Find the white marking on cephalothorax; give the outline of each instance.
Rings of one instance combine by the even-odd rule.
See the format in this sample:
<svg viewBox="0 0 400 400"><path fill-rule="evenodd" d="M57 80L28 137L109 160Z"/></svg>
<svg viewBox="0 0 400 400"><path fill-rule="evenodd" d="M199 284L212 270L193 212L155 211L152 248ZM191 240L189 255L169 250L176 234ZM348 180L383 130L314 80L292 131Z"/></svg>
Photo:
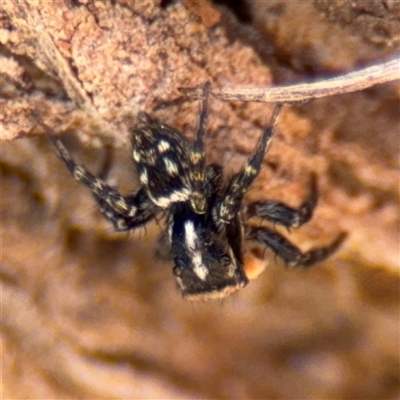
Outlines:
<svg viewBox="0 0 400 400"><path fill-rule="evenodd" d="M157 147L159 152L162 153L170 149L170 145L167 141L163 140L162 140L158 143Z"/></svg>
<svg viewBox="0 0 400 400"><path fill-rule="evenodd" d="M143 170L140 175L140 182L144 185L148 185L148 174L146 169L143 169Z"/></svg>
<svg viewBox="0 0 400 400"><path fill-rule="evenodd" d="M138 151L134 150L133 151L133 158L135 162L139 162L140 160L140 155Z"/></svg>
<svg viewBox="0 0 400 400"><path fill-rule="evenodd" d="M187 200L188 199L191 192L188 188L183 188L180 190L176 190L172 192L169 196L165 196L154 198L149 192L149 195L151 199L154 203L160 207L165 208L167 208L171 203L178 202L182 202Z"/></svg>
<svg viewBox="0 0 400 400"><path fill-rule="evenodd" d="M164 158L163 160L166 170L169 175L178 175L178 168L177 164L173 161L167 158Z"/></svg>

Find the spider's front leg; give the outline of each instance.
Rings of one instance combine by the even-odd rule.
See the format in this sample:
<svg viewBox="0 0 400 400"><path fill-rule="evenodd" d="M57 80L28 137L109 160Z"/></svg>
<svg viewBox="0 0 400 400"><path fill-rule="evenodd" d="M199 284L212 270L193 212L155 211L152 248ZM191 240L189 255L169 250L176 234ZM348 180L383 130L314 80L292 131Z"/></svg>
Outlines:
<svg viewBox="0 0 400 400"><path fill-rule="evenodd" d="M199 214L204 214L206 211L206 199L210 193L207 193L207 185L205 161L204 144L203 139L207 122L208 114L208 102L210 87L211 86L210 82L206 82L203 86L203 96L201 104L201 109L198 124L195 141L189 155L192 166L190 173L190 178L192 185L192 192L190 202L192 209Z"/></svg>
<svg viewBox="0 0 400 400"><path fill-rule="evenodd" d="M276 121L283 104L278 103L275 107L273 111L269 125L262 133L255 149L247 161L242 167L241 170L232 177L228 184L224 194L214 210L214 220L217 225L226 224L233 220L239 211L243 200L244 195L248 188L259 173L263 159L268 147L273 134Z"/></svg>
<svg viewBox="0 0 400 400"><path fill-rule="evenodd" d="M246 211L248 218L255 217L259 217L284 226L288 228L293 227L298 227L309 221L313 214L318 198L317 178L315 174L312 173L309 191L307 196L298 208L291 207L281 202L273 200L265 200L253 202L248 205Z"/></svg>
<svg viewBox="0 0 400 400"><path fill-rule="evenodd" d="M247 239L256 241L269 248L288 265L291 266L308 267L324 260L337 250L347 235L342 233L330 244L326 246L318 247L312 249L304 253L294 245L287 240L283 235L271 229L264 227L246 226L245 230Z"/></svg>
<svg viewBox="0 0 400 400"><path fill-rule="evenodd" d="M113 225L116 230L121 231L133 229L142 226L152 219L157 211L157 208L151 201L142 187L132 195L123 196L107 184L102 179L98 178L92 174L83 167L75 162L61 140L57 137L52 135L48 135L49 140L56 148L61 159L76 180L82 183L89 188L102 213Z"/></svg>

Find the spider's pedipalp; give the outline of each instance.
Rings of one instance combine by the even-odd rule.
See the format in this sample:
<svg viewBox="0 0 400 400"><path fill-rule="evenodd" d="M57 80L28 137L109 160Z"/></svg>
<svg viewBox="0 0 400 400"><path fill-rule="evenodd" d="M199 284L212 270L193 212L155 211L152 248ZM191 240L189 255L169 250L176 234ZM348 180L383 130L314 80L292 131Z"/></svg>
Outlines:
<svg viewBox="0 0 400 400"><path fill-rule="evenodd" d="M273 200L263 200L250 203L246 208L247 217L259 217L284 226L288 228L293 227L299 227L310 220L317 203L318 195L317 178L315 174L312 174L309 191L307 196L298 208L288 206L281 202Z"/></svg>
<svg viewBox="0 0 400 400"><path fill-rule="evenodd" d="M238 173L233 176L229 182L224 195L220 203L217 205L216 212L217 223L227 223L234 218L239 211L245 193L256 177L260 170L263 159L273 133L276 120L282 107L282 104L277 104L274 109L272 115L271 120L267 128L265 128L260 137L257 145L254 151Z"/></svg>
<svg viewBox="0 0 400 400"><path fill-rule="evenodd" d="M284 236L277 232L266 227L262 227L246 226L246 239L253 240L269 248L289 266L308 267L324 260L337 250L340 245L346 237L346 233L341 233L333 242L326 246L318 247L312 249L304 253L294 245L287 240Z"/></svg>
<svg viewBox="0 0 400 400"><path fill-rule="evenodd" d="M143 189L139 189L134 195L122 196L118 192L108 185L101 179L96 177L80 165L75 162L66 148L60 139L53 135L48 135L49 140L56 148L61 159L76 180L82 183L89 188L100 209L103 214L113 225L116 230L120 231L133 229L143 225L153 218L158 209L151 203Z"/></svg>

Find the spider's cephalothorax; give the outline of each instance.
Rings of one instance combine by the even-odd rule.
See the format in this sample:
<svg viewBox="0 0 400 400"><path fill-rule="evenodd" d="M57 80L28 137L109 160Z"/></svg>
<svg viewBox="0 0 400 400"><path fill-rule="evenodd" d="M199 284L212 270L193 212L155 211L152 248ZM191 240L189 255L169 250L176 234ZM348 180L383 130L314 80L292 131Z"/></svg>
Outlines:
<svg viewBox="0 0 400 400"><path fill-rule="evenodd" d="M138 123L131 136L133 160L141 185L135 193L125 196L120 195L117 191L79 165L75 163L61 141L55 136L49 135L61 158L75 178L89 188L103 214L119 231L130 230L143 226L159 214L166 214L167 228L161 238L168 247L174 263L173 272L184 297L194 300L199 299L222 298L246 285L248 281L243 263L243 243L244 239L256 241L268 247L288 265L309 266L324 259L338 247L345 235L341 235L327 247L319 247L303 253L279 233L266 227L247 224L246 219L257 216L288 227L300 226L311 218L317 199L317 184L314 176L309 194L299 208L292 208L280 202L269 200L254 202L241 211L244 195L260 170L263 158L267 149L281 105L275 107L268 127L264 129L253 152L237 174L232 176L226 185L222 186L222 169L214 164L206 165L203 144L204 131L207 119L209 83L203 86L202 107L194 143L187 141L179 131L144 113L139 114Z"/></svg>

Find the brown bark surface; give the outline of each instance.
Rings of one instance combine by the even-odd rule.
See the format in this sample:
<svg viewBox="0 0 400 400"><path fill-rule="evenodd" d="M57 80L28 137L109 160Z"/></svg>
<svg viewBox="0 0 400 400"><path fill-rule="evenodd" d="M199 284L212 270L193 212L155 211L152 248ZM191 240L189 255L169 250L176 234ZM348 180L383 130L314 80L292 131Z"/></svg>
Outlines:
<svg viewBox="0 0 400 400"><path fill-rule="evenodd" d="M395 399L399 394L399 82L383 84L360 92L285 107L261 172L248 194L247 200L278 199L296 207L305 196L311 171L319 177L320 199L313 220L302 228L282 232L303 250L332 241L340 231L349 233L341 249L329 259L309 270L287 269L269 251L265 251L265 271L238 294L222 302L190 303L183 300L176 288L170 265L154 258L155 241L162 228L155 223L129 235L113 232L102 218L86 189L72 179L42 134L41 122L60 133L74 156L95 173L101 167L105 144L114 148L113 167L108 181L125 193L136 187L128 146L129 128L138 111L152 112L157 105L179 98L179 87L193 87L209 79L215 87L247 85L261 86L299 82L347 71L397 50L399 18L395 2L376 1L384 7L364 8L356 0L346 14L337 12L341 2L312 1L296 2L274 1L238 2L236 13L209 3L140 1L3 1L0 22L1 91L0 95L1 149L1 275L2 399L183 399L196 398L261 399ZM253 148L271 112L271 104L211 101L206 143L208 160L223 165L227 178L238 169ZM200 107L197 101L186 101L152 113L192 137Z"/></svg>

